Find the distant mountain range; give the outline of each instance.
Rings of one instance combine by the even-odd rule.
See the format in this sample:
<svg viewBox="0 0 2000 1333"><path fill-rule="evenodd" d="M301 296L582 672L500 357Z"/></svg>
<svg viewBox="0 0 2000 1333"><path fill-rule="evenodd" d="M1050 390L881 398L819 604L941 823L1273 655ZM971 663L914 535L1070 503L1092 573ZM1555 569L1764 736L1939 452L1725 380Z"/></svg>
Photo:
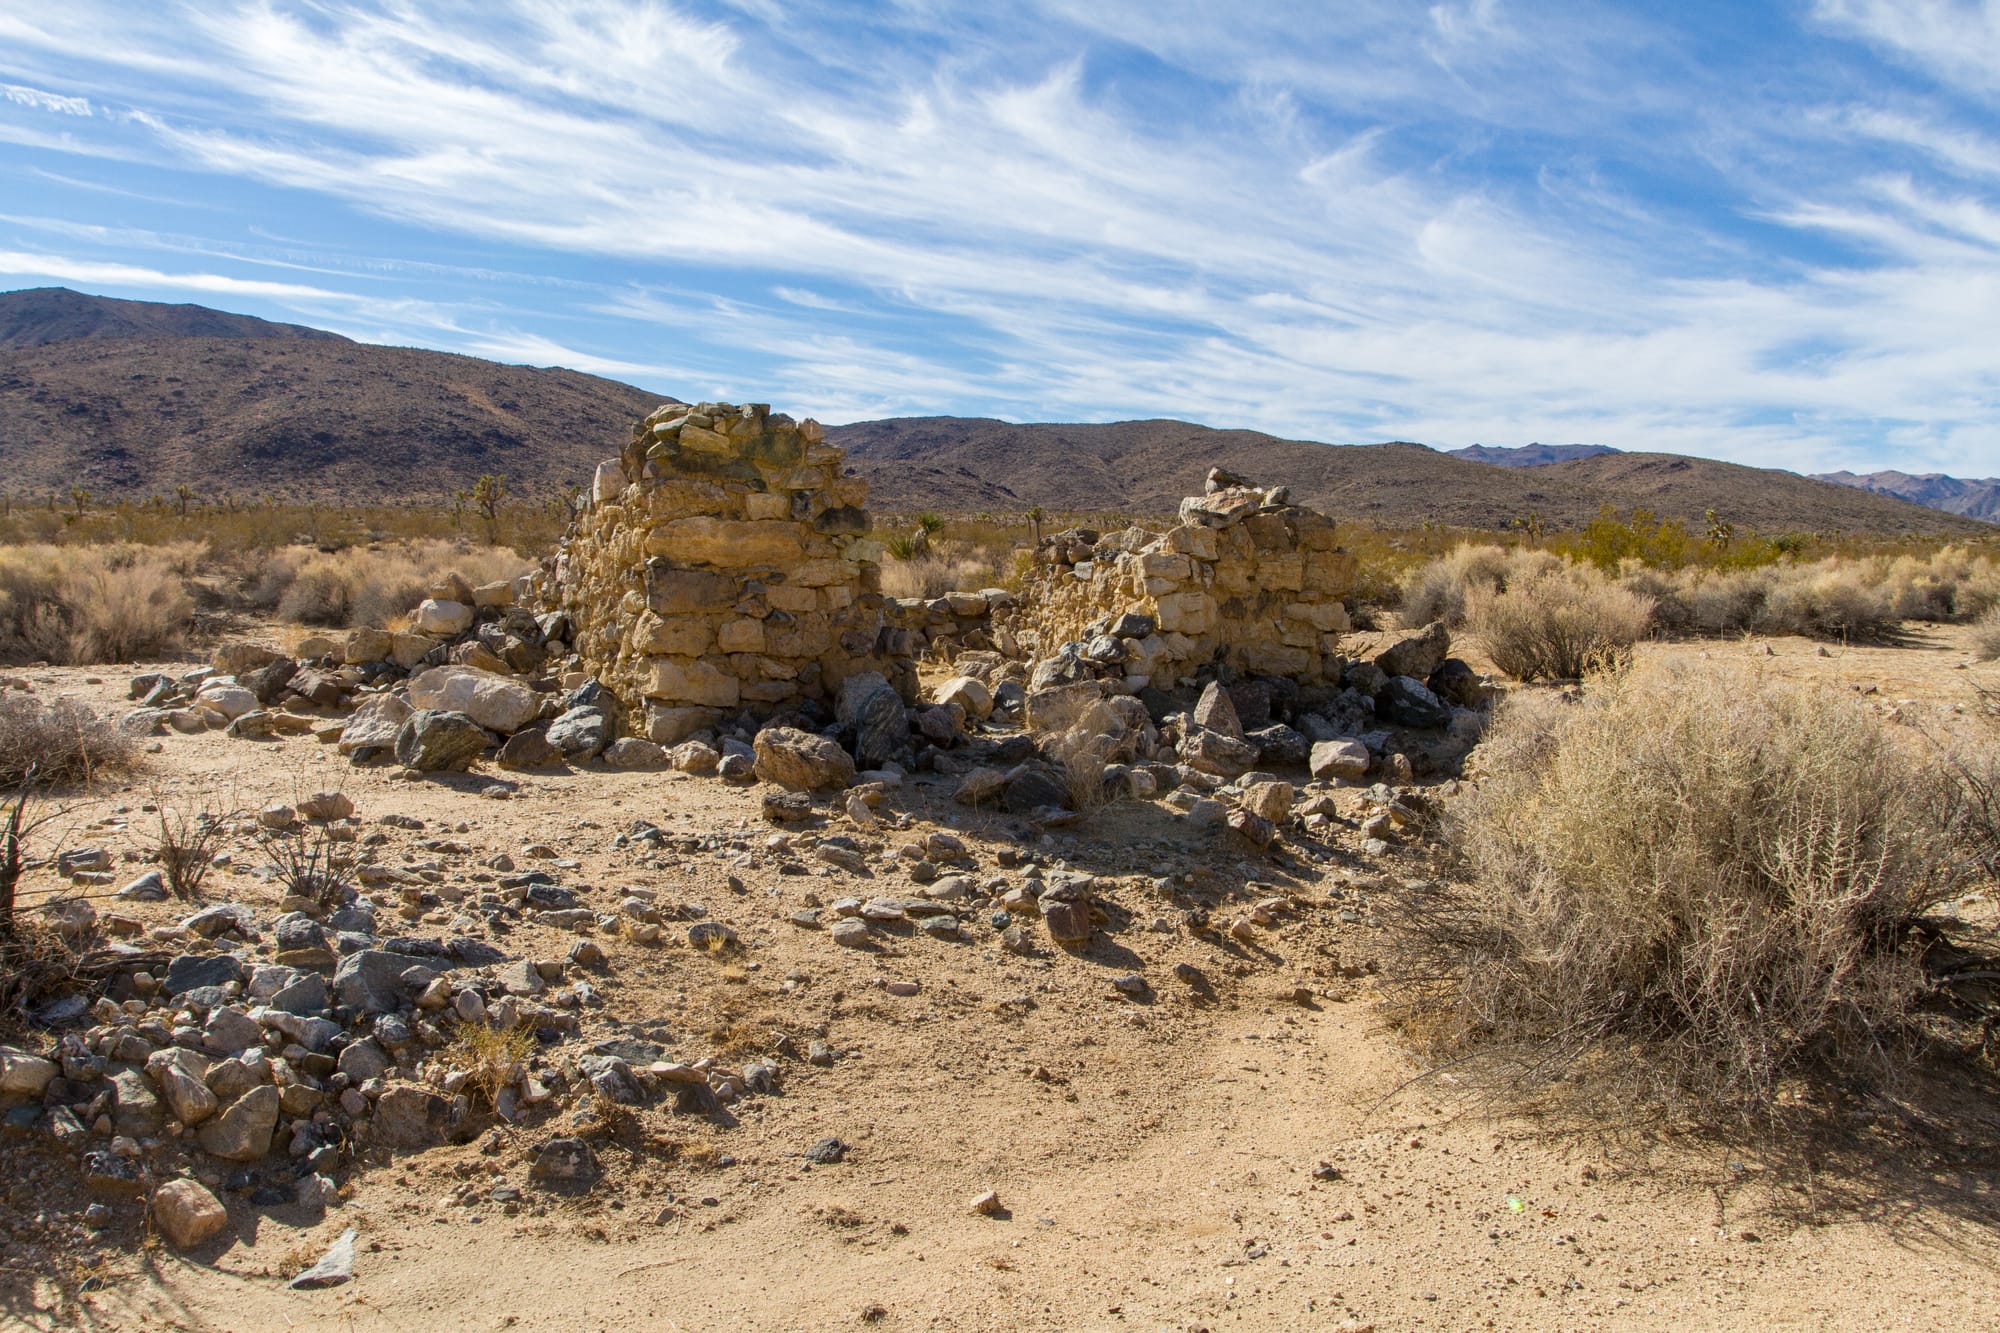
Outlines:
<svg viewBox="0 0 2000 1333"><path fill-rule="evenodd" d="M1624 512L1640 506L1699 528L1709 507L1737 526L1767 532L1834 530L1877 533L1978 532L1978 522L1785 472L1680 456L1610 451L1531 467L1494 467L1409 443L1336 446L1163 419L1094 424L1018 424L982 418L930 417L870 421L829 428L828 439L848 450L849 465L869 482L874 507L887 511L1044 508L1157 514L1172 511L1182 496L1200 492L1207 470L1217 465L1267 484L1287 484L1294 498L1343 518L1394 527L1414 527L1426 521L1495 529L1535 514L1550 528L1580 527L1607 505Z"/></svg>
<svg viewBox="0 0 2000 1333"><path fill-rule="evenodd" d="M1530 444L1513 447L1475 445L1447 451L1452 456L1472 461L1507 467L1531 467L1622 452L1607 445L1552 445Z"/></svg>
<svg viewBox="0 0 2000 1333"><path fill-rule="evenodd" d="M155 495L186 483L203 495L286 495L335 502L436 501L488 472L506 473L517 495L551 494L587 482L597 461L618 451L636 420L669 397L577 371L514 366L440 352L357 343L330 333L192 306L111 300L57 288L0 293L0 486L16 495L64 493L77 484L104 498ZM1407 443L1338 446L1168 420L1089 424L1016 424L981 418L927 417L862 422L829 428L829 438L848 449L850 470L869 481L876 510L1090 510L1166 514L1216 465L1292 489L1295 498L1344 518L1398 527L1431 522L1492 529L1535 514L1551 528L1581 526L1605 507L1644 507L1695 525L1710 506L1741 528L1891 533L1982 531L1981 522L1861 488L1701 459L1565 445L1483 450L1478 462ZM778 405L808 415L810 402Z"/></svg>
<svg viewBox="0 0 2000 1333"><path fill-rule="evenodd" d="M1840 471L1828 474L1819 474L1818 479L1891 496L1928 507L1993 523L2000 523L2000 479L1960 479L1940 474L1909 474L1897 471L1884 471L1866 474Z"/></svg>
<svg viewBox="0 0 2000 1333"><path fill-rule="evenodd" d="M64 493L77 485L104 499L163 493L185 483L202 495L283 496L338 502L438 501L470 486L480 473L505 473L516 495L552 494L588 480L597 461L615 452L635 421L667 397L577 371L512 366L450 353L358 343L328 332L186 305L110 300L58 288L0 293L0 486L15 494Z"/></svg>

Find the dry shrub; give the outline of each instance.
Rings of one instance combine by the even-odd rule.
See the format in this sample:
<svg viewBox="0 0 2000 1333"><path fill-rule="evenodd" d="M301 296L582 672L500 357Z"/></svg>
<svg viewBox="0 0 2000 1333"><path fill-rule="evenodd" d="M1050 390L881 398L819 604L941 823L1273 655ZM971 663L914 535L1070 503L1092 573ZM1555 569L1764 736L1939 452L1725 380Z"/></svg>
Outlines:
<svg viewBox="0 0 2000 1333"><path fill-rule="evenodd" d="M185 803L172 800L156 789L152 796L158 812L159 839L156 854L168 887L175 897L184 901L197 899L227 837L235 812L213 809L205 802Z"/></svg>
<svg viewBox="0 0 2000 1333"><path fill-rule="evenodd" d="M1499 546L1466 543L1415 571L1405 584L1401 608L1403 624L1415 626L1441 621L1454 628L1465 625L1473 599L1503 590L1511 581L1561 564L1558 558L1543 552L1511 551Z"/></svg>
<svg viewBox="0 0 2000 1333"><path fill-rule="evenodd" d="M1982 661L2000 660L2000 605L1986 612L1975 624L1971 636L1971 646L1976 658Z"/></svg>
<svg viewBox="0 0 2000 1333"><path fill-rule="evenodd" d="M194 610L186 582L203 549L197 544L184 543L158 548L123 545L91 547L0 547L0 658L16 662L36 660L76 663L132 661L163 656L180 645Z"/></svg>
<svg viewBox="0 0 2000 1333"><path fill-rule="evenodd" d="M1572 1090L1751 1119L1777 1114L1782 1084L1794 1074L1895 1075L1909 1056L1903 1018L1924 984L1906 926L1976 877L1947 809L1945 775L1897 742L1862 704L1835 693L1761 678L1738 666L1657 662L1601 677L1581 703L1511 700L1475 757L1482 781L1446 815L1446 841L1458 864L1451 883L1388 909L1392 1008L1431 1057L1507 1074L1516 1091L1567 1079Z"/></svg>
<svg viewBox="0 0 2000 1333"><path fill-rule="evenodd" d="M355 547L328 552L294 546L271 554L250 583L248 600L290 622L326 627L380 626L410 611L441 581L455 573L474 586L515 578L530 569L531 561L509 548L463 546L444 540L378 547Z"/></svg>
<svg viewBox="0 0 2000 1333"><path fill-rule="evenodd" d="M0 697L0 784L18 785L32 769L37 783L63 786L88 782L99 773L121 771L132 766L138 749L135 740L76 700L62 695L48 701L25 693L8 692Z"/></svg>
<svg viewBox="0 0 2000 1333"><path fill-rule="evenodd" d="M1469 600L1468 623L1498 668L1522 680L1574 678L1622 659L1650 627L1652 601L1607 579L1590 565L1558 563L1513 581L1500 591L1474 593Z"/></svg>
<svg viewBox="0 0 2000 1333"><path fill-rule="evenodd" d="M1051 715L1046 706L1036 716L1039 750L1056 761L1072 809L1084 814L1108 804L1105 772L1127 738L1125 726L1103 701L1078 702Z"/></svg>
<svg viewBox="0 0 2000 1333"><path fill-rule="evenodd" d="M311 900L325 911L335 910L352 900L356 891L355 869L356 857L351 845L335 841L328 825L300 823L268 835L266 848L276 872L275 879L287 895Z"/></svg>
<svg viewBox="0 0 2000 1333"><path fill-rule="evenodd" d="M978 558L976 553L954 540L933 541L928 549L919 549L900 543L890 546L890 560L883 565L881 592L891 597L934 599L949 592L997 586L1004 576L990 561ZM907 557L897 557L897 550L909 550Z"/></svg>
<svg viewBox="0 0 2000 1333"><path fill-rule="evenodd" d="M524 1026L506 1028L480 1023L467 1023L460 1026L453 1042L445 1053L448 1066L467 1072L466 1087L480 1095L489 1109L495 1108L499 1093L519 1080L538 1047L531 1028Z"/></svg>

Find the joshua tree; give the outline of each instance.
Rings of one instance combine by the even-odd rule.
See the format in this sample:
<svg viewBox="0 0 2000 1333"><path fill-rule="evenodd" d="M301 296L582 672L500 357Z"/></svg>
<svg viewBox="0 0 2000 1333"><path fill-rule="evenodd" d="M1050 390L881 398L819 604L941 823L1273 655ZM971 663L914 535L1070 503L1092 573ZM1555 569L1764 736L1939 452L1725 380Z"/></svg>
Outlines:
<svg viewBox="0 0 2000 1333"><path fill-rule="evenodd" d="M185 483L175 486L175 496L178 501L180 517L184 519L188 516L189 507L195 493L192 487Z"/></svg>
<svg viewBox="0 0 2000 1333"><path fill-rule="evenodd" d="M85 508L91 497L90 492L84 487L77 485L70 488L69 497L75 507L76 514L79 518L85 513Z"/></svg>
<svg viewBox="0 0 2000 1333"><path fill-rule="evenodd" d="M1028 509L1025 515L1032 527L1034 544L1039 549L1042 537L1042 524L1046 516L1044 508L1038 504Z"/></svg>
<svg viewBox="0 0 2000 1333"><path fill-rule="evenodd" d="M497 539L497 512L499 504L508 496L505 474L483 474L477 478L470 494L470 499L484 515L487 526L489 543Z"/></svg>
<svg viewBox="0 0 2000 1333"><path fill-rule="evenodd" d="M1727 546L1733 538L1733 525L1719 517L1715 508L1711 507L1705 511L1707 541L1713 546L1719 549Z"/></svg>

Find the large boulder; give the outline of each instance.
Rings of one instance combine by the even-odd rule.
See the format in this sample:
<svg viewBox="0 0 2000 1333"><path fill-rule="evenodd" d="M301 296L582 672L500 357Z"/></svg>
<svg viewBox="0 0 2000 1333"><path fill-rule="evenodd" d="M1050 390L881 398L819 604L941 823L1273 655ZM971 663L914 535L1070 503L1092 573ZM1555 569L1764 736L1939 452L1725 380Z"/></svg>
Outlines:
<svg viewBox="0 0 2000 1333"><path fill-rule="evenodd" d="M413 710L399 695L377 694L365 698L350 715L336 746L341 754L353 754L356 750L392 747L401 728Z"/></svg>
<svg viewBox="0 0 2000 1333"><path fill-rule="evenodd" d="M495 673L461 665L443 665L419 673L409 681L409 702L418 709L463 713L481 727L503 734L513 734L540 716L541 697L523 682Z"/></svg>
<svg viewBox="0 0 2000 1333"><path fill-rule="evenodd" d="M1180 758L1189 766L1199 771L1227 778L1234 778L1252 769L1259 761L1259 748L1243 738L1190 723L1179 745Z"/></svg>
<svg viewBox="0 0 2000 1333"><path fill-rule="evenodd" d="M1410 677L1420 681L1431 675L1448 656L1450 649L1450 634L1443 622L1437 621L1429 624L1416 634L1401 640L1376 656L1374 662L1387 677Z"/></svg>
<svg viewBox="0 0 2000 1333"><path fill-rule="evenodd" d="M615 735L615 724L610 712L600 707L580 706L570 708L549 724L545 735L549 744L570 758L594 758L610 745Z"/></svg>
<svg viewBox="0 0 2000 1333"><path fill-rule="evenodd" d="M1398 726L1424 729L1446 727L1451 721L1451 709L1420 680L1406 675L1397 675L1390 678L1375 697L1377 715Z"/></svg>
<svg viewBox="0 0 2000 1333"><path fill-rule="evenodd" d="M1246 740L1246 734L1237 709L1229 692L1219 682L1210 682L1203 691L1191 715L1193 722L1202 728L1240 742Z"/></svg>
<svg viewBox="0 0 2000 1333"><path fill-rule="evenodd" d="M159 1187L152 1196L151 1209L154 1222L171 1245L183 1250L198 1246L220 1233L228 1224L227 1208L211 1191L195 1180L182 1178L170 1181Z"/></svg>
<svg viewBox="0 0 2000 1333"><path fill-rule="evenodd" d="M0 1047L0 1095L15 1095L39 1098L60 1070L55 1062L12 1047Z"/></svg>
<svg viewBox="0 0 2000 1333"><path fill-rule="evenodd" d="M474 719L463 712L423 709L412 713L396 735L394 750L397 761L408 768L429 772L464 769L487 748L490 738Z"/></svg>
<svg viewBox="0 0 2000 1333"><path fill-rule="evenodd" d="M202 1148L214 1156L234 1161L253 1161L261 1159L269 1151L280 1110L281 1097L278 1088L268 1084L261 1084L245 1092L219 1114L201 1126L198 1135Z"/></svg>
<svg viewBox="0 0 2000 1333"><path fill-rule="evenodd" d="M958 704L972 720L985 720L993 713L994 701L991 692L982 682L972 676L959 676L944 682L936 691L935 700L940 705Z"/></svg>
<svg viewBox="0 0 2000 1333"><path fill-rule="evenodd" d="M875 769L905 756L910 744L908 717L901 697L881 674L873 672L861 672L847 677L841 684L836 715L843 729L854 734L854 756L862 767Z"/></svg>
<svg viewBox="0 0 2000 1333"><path fill-rule="evenodd" d="M844 789L856 781L857 771L853 760L839 744L826 737L787 727L768 727L757 734L754 744L754 771L758 778L790 789L803 791Z"/></svg>
<svg viewBox="0 0 2000 1333"><path fill-rule="evenodd" d="M1370 753L1365 745L1358 739L1344 738L1316 743L1312 748L1309 766L1314 780L1358 781L1364 777L1370 765Z"/></svg>
<svg viewBox="0 0 2000 1333"><path fill-rule="evenodd" d="M414 629L427 635L452 636L463 632L472 625L475 613L473 608L457 600L426 598L417 608L413 617Z"/></svg>

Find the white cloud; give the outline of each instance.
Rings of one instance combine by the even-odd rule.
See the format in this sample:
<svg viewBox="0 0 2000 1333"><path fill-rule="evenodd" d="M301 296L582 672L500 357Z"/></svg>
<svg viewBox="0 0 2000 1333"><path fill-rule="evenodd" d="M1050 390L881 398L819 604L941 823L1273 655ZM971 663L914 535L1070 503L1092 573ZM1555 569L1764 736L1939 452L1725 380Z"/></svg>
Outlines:
<svg viewBox="0 0 2000 1333"><path fill-rule="evenodd" d="M488 246L591 259L610 272L552 313L130 268L73 261L65 280L184 286L285 300L458 349L644 378L672 392L781 398L822 414L973 410L1044 418L1173 415L1339 439L1587 440L1802 465L1892 448L1916 464L2000 466L1989 311L2000 306L2000 144L1943 105L1822 88L1805 123L1699 70L1671 31L1594 9L1457 0L1420 10L1393 0L1261 6L1226 15L1197 0L1044 0L1037 22L986 26L970 11L927 5L883 6L868 24L748 0L722 20L643 0L518 0L479 7L293 7L265 0L142 9L79 1L0 19L0 70L46 61L103 108L118 88L120 148ZM1818 18L1972 88L1996 5L1824 0ZM551 334L550 321L610 311L626 321L627 348ZM314 255L255 255L232 240L218 254L336 273ZM420 284L423 265L387 261L370 278ZM1164 61L1172 75L1147 82L1118 61Z"/></svg>

